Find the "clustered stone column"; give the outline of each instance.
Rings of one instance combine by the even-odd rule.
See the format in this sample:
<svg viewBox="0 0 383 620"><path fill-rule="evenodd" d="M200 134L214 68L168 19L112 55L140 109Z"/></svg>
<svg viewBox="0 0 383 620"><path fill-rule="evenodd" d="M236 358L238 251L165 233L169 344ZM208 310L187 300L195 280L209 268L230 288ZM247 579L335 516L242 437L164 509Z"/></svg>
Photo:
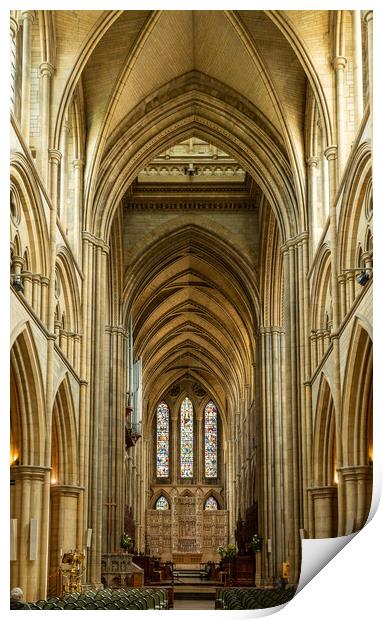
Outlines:
<svg viewBox="0 0 383 620"><path fill-rule="evenodd" d="M46 567L46 559L43 535L47 518L47 514L44 509L44 487L49 469L43 466L27 465L11 466L11 479L16 481L11 512L18 515L20 538L17 542L17 562L11 562L11 577L12 583L23 584L24 596L26 600L30 600L36 596L43 597L45 592L47 574ZM34 551L34 543L30 536L31 519L37 519L37 530L36 555L31 555Z"/></svg>
<svg viewBox="0 0 383 620"><path fill-rule="evenodd" d="M352 33L353 55L353 77L354 99L354 124L356 130L359 126L363 116L363 83L362 48L361 17L361 10L352 10Z"/></svg>
<svg viewBox="0 0 383 620"><path fill-rule="evenodd" d="M282 386L283 382L282 378L284 339L284 333L281 327L275 326L259 328L259 354L261 377L260 382L262 411L260 420L262 441L259 446L257 457L259 472L259 503L262 508L259 515L260 519L260 527L264 540L262 554L257 554L262 563L262 584L273 584L276 580L281 569L281 563L287 559L286 519L285 504L286 459L288 447L283 445L285 429L282 416L283 402ZM260 570L260 561L256 569Z"/></svg>
<svg viewBox="0 0 383 620"><path fill-rule="evenodd" d="M321 487L314 487L309 490L313 502L314 522L314 527L311 535L316 538L321 538L336 537L337 535L336 525L337 521L338 499L338 490L336 486L325 486Z"/></svg>
<svg viewBox="0 0 383 620"><path fill-rule="evenodd" d="M106 406L104 428L106 429L105 452L109 457L105 459L104 468L103 494L104 500L104 542L103 553L109 553L120 548L120 536L124 528L124 492L123 477L119 471L120 463L124 462L125 446L125 396L126 390L125 379L126 357L126 344L127 334L125 329L120 326L109 326L106 331L109 341L107 349L108 353L106 357L110 360L107 372L107 382L108 406Z"/></svg>
<svg viewBox="0 0 383 620"><path fill-rule="evenodd" d="M48 151L49 147L50 108L51 81L54 71L53 66L48 62L44 62L40 64L41 94L41 137L40 160L40 164L43 181L48 185L49 167L49 155Z"/></svg>
<svg viewBox="0 0 383 620"><path fill-rule="evenodd" d="M22 58L22 72L21 95L21 127L26 144L29 146L30 121L30 105L31 83L31 65L32 43L32 25L35 18L35 11L27 10L22 12L23 43Z"/></svg>
<svg viewBox="0 0 383 620"><path fill-rule="evenodd" d="M82 520L81 536L84 541L88 527L92 532L91 545L88 550L87 565L87 581L94 586L101 586L102 523L103 507L103 477L104 455L103 427L104 419L104 363L105 353L104 348L105 326L105 296L104 291L106 276L107 257L109 248L104 241L87 232L83 232L83 301L85 310L83 320L83 341L81 363L82 378L85 383L81 385L80 400L79 434L80 470L80 482L88 491L84 498L80 498L78 514ZM90 437L90 446L84 443L86 437Z"/></svg>
<svg viewBox="0 0 383 620"><path fill-rule="evenodd" d="M339 168L340 173L343 171L346 157L344 113L345 108L344 93L344 74L347 63L347 59L343 56L337 56L334 60L334 67L336 78L336 101L337 123L338 158Z"/></svg>
<svg viewBox="0 0 383 620"><path fill-rule="evenodd" d="M342 533L346 535L361 529L365 523L371 506L373 465L351 465L338 468L340 488L342 490L344 498L344 506L345 520Z"/></svg>
<svg viewBox="0 0 383 620"><path fill-rule="evenodd" d="M370 111L372 116L373 100L373 10L369 10L365 12L364 18L367 24L367 51L368 73L369 95L370 107Z"/></svg>

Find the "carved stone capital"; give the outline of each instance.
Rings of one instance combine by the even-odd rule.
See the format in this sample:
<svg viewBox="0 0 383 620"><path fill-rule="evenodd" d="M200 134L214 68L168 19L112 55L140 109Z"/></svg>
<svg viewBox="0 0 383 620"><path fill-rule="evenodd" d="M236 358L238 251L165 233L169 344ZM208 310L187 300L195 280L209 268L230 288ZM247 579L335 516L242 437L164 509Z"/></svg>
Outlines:
<svg viewBox="0 0 383 620"><path fill-rule="evenodd" d="M333 59L333 66L335 71L340 70L344 70L347 64L347 60L345 57L341 56L338 56Z"/></svg>
<svg viewBox="0 0 383 620"><path fill-rule="evenodd" d="M23 10L21 13L23 21L26 20L30 20L32 24L35 19L36 15L36 11L34 10Z"/></svg>
<svg viewBox="0 0 383 620"><path fill-rule="evenodd" d="M330 145L325 149L324 154L325 158L329 161L335 160L337 157L337 151L338 149L336 145Z"/></svg>
<svg viewBox="0 0 383 620"><path fill-rule="evenodd" d="M47 77L51 78L54 73L54 68L52 64L48 62L42 62L40 65L40 75L43 77Z"/></svg>
<svg viewBox="0 0 383 620"><path fill-rule="evenodd" d="M373 20L373 12L372 10L368 10L364 12L364 19L367 23Z"/></svg>
<svg viewBox="0 0 383 620"><path fill-rule="evenodd" d="M58 166L59 165L61 161L62 155L60 151L56 149L49 149L49 161L50 163Z"/></svg>
<svg viewBox="0 0 383 620"><path fill-rule="evenodd" d="M309 157L306 161L308 167L317 167L319 163L319 158L315 156L311 156L313 157Z"/></svg>

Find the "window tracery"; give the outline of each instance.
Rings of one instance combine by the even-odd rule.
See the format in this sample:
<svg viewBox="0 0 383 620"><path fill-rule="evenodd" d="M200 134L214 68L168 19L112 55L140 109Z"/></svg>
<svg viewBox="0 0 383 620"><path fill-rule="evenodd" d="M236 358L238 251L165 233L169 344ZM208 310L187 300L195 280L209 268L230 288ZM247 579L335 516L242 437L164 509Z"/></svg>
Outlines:
<svg viewBox="0 0 383 620"><path fill-rule="evenodd" d="M217 408L213 402L209 401L205 408L204 427L204 455L205 477L208 478L216 478L218 474L217 467Z"/></svg>
<svg viewBox="0 0 383 620"><path fill-rule="evenodd" d="M187 397L183 401L181 407L180 434L180 464L181 478L193 478L193 406L191 400Z"/></svg>
<svg viewBox="0 0 383 620"><path fill-rule="evenodd" d="M204 506L204 510L218 510L218 503L216 499L212 496L209 496L206 500Z"/></svg>
<svg viewBox="0 0 383 620"><path fill-rule="evenodd" d="M155 506L155 509L158 510L169 510L169 503L167 499L162 495L157 499Z"/></svg>
<svg viewBox="0 0 383 620"><path fill-rule="evenodd" d="M170 426L169 415L169 408L165 402L161 402L157 408L156 425L157 440L156 451L156 473L157 477L169 477L169 430Z"/></svg>

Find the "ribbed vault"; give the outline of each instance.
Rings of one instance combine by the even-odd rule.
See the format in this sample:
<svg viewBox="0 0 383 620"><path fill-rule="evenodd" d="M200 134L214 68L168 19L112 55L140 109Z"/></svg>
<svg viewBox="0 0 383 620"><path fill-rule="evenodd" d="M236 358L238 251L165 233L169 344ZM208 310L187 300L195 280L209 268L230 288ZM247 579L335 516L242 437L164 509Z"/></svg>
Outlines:
<svg viewBox="0 0 383 620"><path fill-rule="evenodd" d="M226 409L228 403L233 410L237 407L245 384L249 383L255 353L253 336L259 312L256 282L249 260L242 256L239 248L230 245L216 233L184 221L182 226L173 224L173 230L149 243L133 261L127 274L124 295L126 316L132 318L134 353L137 358L142 357L144 397L151 411L161 395L174 381L186 376L194 376L216 399Z"/></svg>

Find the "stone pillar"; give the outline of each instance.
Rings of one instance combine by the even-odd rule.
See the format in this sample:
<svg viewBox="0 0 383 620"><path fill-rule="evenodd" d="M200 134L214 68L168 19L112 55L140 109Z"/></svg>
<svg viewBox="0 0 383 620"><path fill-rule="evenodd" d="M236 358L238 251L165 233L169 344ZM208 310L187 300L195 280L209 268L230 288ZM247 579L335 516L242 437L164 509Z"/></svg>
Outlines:
<svg viewBox="0 0 383 620"><path fill-rule="evenodd" d="M283 340L284 336L280 327L261 327L259 333L259 356L262 361L261 367L261 391L260 398L262 414L261 418L260 461L262 465L259 472L260 486L258 497L260 508L260 532L265 542L262 553L257 555L257 584L270 584L274 583L279 573L281 564L286 558L287 548L285 542L286 518L284 497L285 491L285 473L284 469L285 453L283 442L284 423L282 414L283 402L282 387L283 383L282 372L283 364L282 360ZM271 553L268 552L267 539L271 539Z"/></svg>
<svg viewBox="0 0 383 620"><path fill-rule="evenodd" d="M32 31L32 26L35 16L35 11L27 10L22 12L23 43L22 60L22 73L21 96L21 129L26 143L29 147L30 119L30 104L31 82L31 65Z"/></svg>
<svg viewBox="0 0 383 620"><path fill-rule="evenodd" d="M83 187L83 179L84 159L76 159L73 161L74 177L74 210L73 233L73 247L75 254L78 253L80 246L80 231L82 219Z"/></svg>
<svg viewBox="0 0 383 620"><path fill-rule="evenodd" d="M53 149L49 149L50 178L50 194L52 203L57 215L58 197L58 177L60 164L62 156L60 151ZM56 220L55 225L56 227Z"/></svg>
<svg viewBox="0 0 383 620"><path fill-rule="evenodd" d="M357 465L343 467L338 470L340 481L343 488L345 500L344 504L345 516L344 514L345 529L344 534L348 534L360 530L365 523L370 510L372 494L372 476L373 470L372 465Z"/></svg>
<svg viewBox="0 0 383 620"><path fill-rule="evenodd" d="M90 376L92 363L91 358L92 349L91 345L92 321L93 277L93 247L89 238L85 234L83 239L82 262L84 276L82 280L82 303L84 310L82 318L83 333L81 343L79 366L79 371L81 379L80 390L79 425L79 474L80 485L85 487L86 491L80 495L78 505L78 520L81 525L78 529L78 546L82 547L85 543L87 529L91 527L88 520L88 498L89 492L88 488L89 472L89 448L88 441L90 430ZM89 559L87 555L87 568Z"/></svg>
<svg viewBox="0 0 383 620"><path fill-rule="evenodd" d="M338 160L339 177L343 174L344 167L347 156L346 152L345 133L344 111L345 107L344 90L344 72L347 62L346 58L342 56L337 56L333 61L336 78L336 99L337 121Z"/></svg>
<svg viewBox="0 0 383 620"><path fill-rule="evenodd" d="M342 273L341 275L340 273L338 280L339 284L340 310L340 314L339 318L341 322L345 317L347 313L346 289L346 273Z"/></svg>
<svg viewBox="0 0 383 620"><path fill-rule="evenodd" d="M346 275L346 298L347 312L349 311L355 299L355 278L356 276L355 272L347 272Z"/></svg>
<svg viewBox="0 0 383 620"><path fill-rule="evenodd" d="M88 504L88 527L92 529L92 543L88 553L88 582L96 588L101 585L102 526L103 504L103 477L104 455L103 417L105 404L104 395L104 361L105 357L104 344L105 322L105 290L107 255L109 249L103 240L97 238L90 233L83 232L83 239L88 239L91 250L93 268L89 275L90 295L87 301L90 308L90 322L86 327L91 330L90 344L90 365L92 371L89 375L89 389L91 394L89 416L90 421L89 432L86 436L90 438L88 469L88 479L85 486L89 487Z"/></svg>
<svg viewBox="0 0 383 620"><path fill-rule="evenodd" d="M68 357L68 352L67 348L68 342L68 335L66 331L62 329L60 330L59 341L59 345L62 352L65 357Z"/></svg>
<svg viewBox="0 0 383 620"><path fill-rule="evenodd" d="M314 253L316 245L319 239L321 231L321 220L320 215L318 212L317 179L317 170L319 161L318 157L313 156L307 159L308 183L309 198L308 199L308 208L311 215L311 224L312 232L311 230L312 240L312 253Z"/></svg>
<svg viewBox="0 0 383 620"><path fill-rule="evenodd" d="M22 279L24 287L24 291L23 293L26 300L31 307L32 307L32 273L29 271L25 270L21 272Z"/></svg>
<svg viewBox="0 0 383 620"><path fill-rule="evenodd" d="M14 512L10 517L18 519L17 528L18 535L17 546L17 561L11 564L11 587L19 586L23 590L25 600L35 600L44 597L47 577L45 548L43 538L45 528L49 519L49 513L45 513L43 503L44 484L49 474L49 468L29 465L21 465L11 467L11 479L15 480L13 508ZM37 548L36 559L30 559L30 529L31 519L37 519Z"/></svg>
<svg viewBox="0 0 383 620"><path fill-rule="evenodd" d="M40 304L41 312L41 320L46 326L47 320L47 304L49 279L45 276L41 276L41 306Z"/></svg>
<svg viewBox="0 0 383 620"><path fill-rule="evenodd" d="M14 16L10 15L10 35L11 55L12 59L12 56L17 64L17 35L19 26L17 21ZM15 72L13 76L11 73L11 89L14 93L14 101L11 97L11 110L16 114L15 104L16 102L16 65L15 68Z"/></svg>
<svg viewBox="0 0 383 620"><path fill-rule="evenodd" d="M49 140L50 118L50 103L51 81L54 71L53 66L48 62L43 62L40 66L41 94L41 134L40 165L42 177L47 187L48 186L49 170Z"/></svg>
<svg viewBox="0 0 383 620"><path fill-rule="evenodd" d="M363 115L363 89L362 56L362 45L361 22L361 10L352 10L352 24L353 60L353 76L354 98L354 123L355 131L358 131Z"/></svg>
<svg viewBox="0 0 383 620"><path fill-rule="evenodd" d="M369 10L365 11L364 18L367 24L367 51L368 73L369 94L370 108L370 112L372 117L373 105L373 10Z"/></svg>
<svg viewBox="0 0 383 620"><path fill-rule="evenodd" d="M58 213L61 221L64 226L64 231L67 225L67 181L68 177L67 158L67 153L68 137L70 129L70 125L68 121L65 121L62 128L60 147L62 155L60 171L60 189L59 206Z"/></svg>
<svg viewBox="0 0 383 620"><path fill-rule="evenodd" d="M343 462L343 447L341 431L342 427L341 420L341 389L340 366L339 327L339 298L337 264L338 251L337 244L338 240L337 225L337 216L336 193L338 182L336 162L337 150L335 146L329 146L324 152L329 164L329 187L330 209L330 225L329 230L330 234L331 254L331 280L332 302L332 320L331 318L332 330L331 337L333 345L333 393L335 424L335 440L337 460L337 468L341 467ZM343 500L341 491L339 492L338 499L339 512L338 531L341 536L343 530L342 515L343 514L342 505Z"/></svg>
<svg viewBox="0 0 383 620"><path fill-rule="evenodd" d="M32 306L37 316L41 319L41 276L38 274L33 274L32 279Z"/></svg>
<svg viewBox="0 0 383 620"><path fill-rule="evenodd" d="M123 327L115 326L108 328L109 340L109 388L107 388L107 403L105 421L106 434L105 439L105 452L108 456L104 466L104 505L107 505L106 516L106 530L104 534L104 550L111 552L119 548L121 534L124 529L124 476L121 476L121 465L124 461L125 447L125 399L126 387L125 383L126 341L127 334Z"/></svg>
<svg viewBox="0 0 383 620"><path fill-rule="evenodd" d="M309 489L313 504L314 520L314 538L327 538L336 537L338 527L337 523L338 519L337 510L337 500L338 490L336 486L326 486L322 487L313 487Z"/></svg>
<svg viewBox="0 0 383 620"><path fill-rule="evenodd" d="M62 555L63 554L77 548L77 528L81 525L77 523L77 506L79 495L84 490L80 487L71 485L59 485L51 484L51 510L52 514L50 536L50 573L51 575L58 571Z"/></svg>

